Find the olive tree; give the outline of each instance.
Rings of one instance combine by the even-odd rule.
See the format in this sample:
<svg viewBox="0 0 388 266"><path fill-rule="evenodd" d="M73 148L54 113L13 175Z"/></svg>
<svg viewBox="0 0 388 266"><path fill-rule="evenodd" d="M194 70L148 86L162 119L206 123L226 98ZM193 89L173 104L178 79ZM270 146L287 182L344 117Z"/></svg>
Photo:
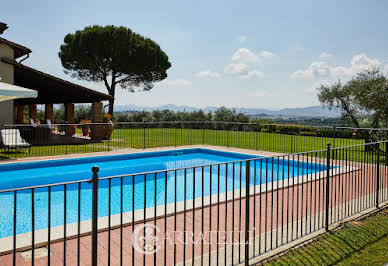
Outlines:
<svg viewBox="0 0 388 266"><path fill-rule="evenodd" d="M103 82L109 94L114 98L117 86L132 92L139 90L147 91L153 89L153 84L166 78L167 74L166 72L171 66L167 56L157 43L134 32L130 29L122 26L118 27L114 26L99 26L95 25L86 27L82 30L67 34L64 39L64 43L60 47L59 56L66 73L80 79L97 82ZM109 113L113 115L114 99L109 101Z"/></svg>
<svg viewBox="0 0 388 266"><path fill-rule="evenodd" d="M388 79L382 74L378 68L373 68L371 69L363 70L350 80L344 84L340 81L339 81L332 85L326 86L322 85L319 89L318 98L321 103L325 104L330 108L337 108L342 112L342 116L350 120L353 125L357 127L360 127L362 123L368 126L375 128L379 127L388 122Z"/></svg>
<svg viewBox="0 0 388 266"><path fill-rule="evenodd" d="M377 68L363 70L350 80L344 84L339 81L332 85L326 86L322 85L319 89L318 97L320 102L327 105L330 109L334 107L341 111L343 118L351 122L352 126L360 127L365 125L373 128L377 128L388 124L388 78ZM366 142L376 141L387 138L386 132L375 130L368 131L362 131L361 134ZM367 149L371 148L368 145Z"/></svg>

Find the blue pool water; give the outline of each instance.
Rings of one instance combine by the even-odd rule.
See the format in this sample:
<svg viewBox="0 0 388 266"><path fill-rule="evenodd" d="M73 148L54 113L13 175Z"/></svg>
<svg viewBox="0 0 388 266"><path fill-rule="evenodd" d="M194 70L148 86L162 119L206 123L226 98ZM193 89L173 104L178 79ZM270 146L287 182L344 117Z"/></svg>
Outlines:
<svg viewBox="0 0 388 266"><path fill-rule="evenodd" d="M254 158L259 158L250 155L204 149L186 149L181 150L82 158L19 163L0 165L0 190L33 186L88 179L92 176L91 167L96 165L100 168L99 177L134 174L143 172L165 170L156 174L143 174L111 179L111 215L119 214L122 206L123 212L133 211L133 204L135 210L181 201L237 189L245 188L246 162L216 166L199 167L185 170L167 171L172 169L229 162ZM91 186L88 182L81 182L79 194L79 184L68 184L65 191L64 185L52 186L51 191L51 227L77 222L79 195L81 204L80 221L89 220L91 216L92 195ZM250 169L251 174L250 181L251 185L256 185L292 177L325 170L325 165L273 159L258 159L255 164L251 162ZM16 210L17 234L29 232L32 230L32 194L31 189L17 191ZM14 205L15 200L13 192L2 192L0 196L0 238L13 235ZM48 187L34 188L34 210L35 230L48 228ZM98 217L108 216L108 205L109 191L108 180L99 180L98 201ZM64 196L66 190L66 222L64 218ZM134 189L135 197L131 196ZM121 193L123 201L121 205Z"/></svg>

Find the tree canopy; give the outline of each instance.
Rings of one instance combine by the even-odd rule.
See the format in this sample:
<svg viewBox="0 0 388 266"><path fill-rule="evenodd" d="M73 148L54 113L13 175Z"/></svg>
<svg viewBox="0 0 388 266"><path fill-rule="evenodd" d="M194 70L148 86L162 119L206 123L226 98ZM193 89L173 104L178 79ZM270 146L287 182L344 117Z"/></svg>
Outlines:
<svg viewBox="0 0 388 266"><path fill-rule="evenodd" d="M378 68L373 68L371 69L363 70L350 80L344 84L340 81L339 81L332 85L326 86L322 85L319 89L318 98L321 103L328 105L329 108L336 108L341 111L343 117L351 121L354 126L359 127L363 124L375 128L387 123L388 121L388 79L382 74Z"/></svg>
<svg viewBox="0 0 388 266"><path fill-rule="evenodd" d="M154 82L161 81L167 77L166 71L170 68L171 64L167 56L157 43L134 32L130 29L122 26L118 27L114 26L98 26L96 25L87 27L74 33L67 34L64 39L64 43L60 47L59 56L66 73L70 74L74 77L90 81L103 82L109 94L114 97L117 84L133 93L137 89L147 91L152 89ZM113 113L114 99L109 104L109 114Z"/></svg>

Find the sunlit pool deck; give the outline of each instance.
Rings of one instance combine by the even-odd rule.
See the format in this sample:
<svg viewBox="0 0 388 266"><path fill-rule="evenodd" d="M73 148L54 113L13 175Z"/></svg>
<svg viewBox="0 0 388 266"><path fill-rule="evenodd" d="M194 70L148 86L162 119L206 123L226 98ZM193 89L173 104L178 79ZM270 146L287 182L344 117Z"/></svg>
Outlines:
<svg viewBox="0 0 388 266"><path fill-rule="evenodd" d="M136 251L132 254L131 236L134 229L146 223L156 224L160 231L160 237L185 230L191 232L226 231L231 233L223 245L219 246L221 254L231 263L232 258L230 254L233 249L237 255L239 246L244 254L243 245L233 244L245 237L238 234L244 230L246 190L242 188L192 199L159 205L142 209L112 215L109 220L108 216L98 218L99 265L108 265L107 251L110 250L112 266L120 263L120 242L123 248L122 260L124 265L131 264L133 254L135 263L143 263L144 258L151 263L154 255L144 256ZM256 237L250 240L258 244L251 253L263 252L266 245L277 243L288 242L299 234L306 234L316 228L320 228L324 222L324 195L326 171L318 171L286 179L250 186L250 214L256 213L255 218L250 217L250 231L255 231ZM330 210L339 216L345 216L350 206L366 204L372 200L374 193L358 186L357 190L343 192L343 177L357 181L361 170L356 163L350 164L336 161L332 173L331 181L335 190L330 192L340 195ZM79 223L66 224L66 263L76 264L78 259L77 254L81 250L79 261L90 265L91 247L91 220L86 220ZM208 245L188 245L167 243L155 254L161 258L166 257L167 266L175 262L183 262L183 252L186 252L185 260L191 259L193 253L195 260L201 259L201 252L212 258L217 248L216 241L209 236ZM64 225L60 225L51 228L50 260L54 265L64 263ZM143 152L149 152L196 148L239 153L256 156L278 156L282 154L241 149L198 145L194 146L147 149ZM35 258L36 265L47 265L47 255L48 229L35 230L35 248L41 247ZM69 158L82 158L118 154L138 153L139 150L131 149L112 152L20 159L16 162L29 162L43 160L53 160ZM32 236L30 231L16 236L16 246L21 251L17 253L17 260L21 265L30 263L28 252L23 252L31 247ZM0 265L12 262L13 236L0 238ZM325 158L310 158L299 156L292 159L318 164L327 162ZM362 186L369 187L375 181L366 179ZM373 166L366 165L362 170L373 171ZM286 234L282 229L287 226L293 229ZM110 246L108 242L108 224L110 223ZM383 177L387 175L386 167L381 169ZM234 254L234 264L239 258ZM175 256L170 251L175 249ZM300 223L300 228L294 226ZM226 250L227 256L222 253ZM234 215L229 215L233 211Z"/></svg>

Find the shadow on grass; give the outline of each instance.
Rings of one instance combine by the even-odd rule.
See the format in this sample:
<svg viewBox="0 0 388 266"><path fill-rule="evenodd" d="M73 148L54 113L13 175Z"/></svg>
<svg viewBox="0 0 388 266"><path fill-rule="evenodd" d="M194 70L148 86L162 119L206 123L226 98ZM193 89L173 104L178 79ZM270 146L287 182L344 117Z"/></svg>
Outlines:
<svg viewBox="0 0 388 266"><path fill-rule="evenodd" d="M348 264L347 260L353 256L358 255L380 241L388 236L388 207L379 212L370 216L357 221L348 222L337 230L326 233L318 237L312 241L302 246L291 249L276 257L263 261L258 265L337 265L343 263ZM373 261L375 257L388 256L387 254L377 254L373 248L370 253L368 250L362 257L363 262L359 261L358 263L369 262Z"/></svg>

